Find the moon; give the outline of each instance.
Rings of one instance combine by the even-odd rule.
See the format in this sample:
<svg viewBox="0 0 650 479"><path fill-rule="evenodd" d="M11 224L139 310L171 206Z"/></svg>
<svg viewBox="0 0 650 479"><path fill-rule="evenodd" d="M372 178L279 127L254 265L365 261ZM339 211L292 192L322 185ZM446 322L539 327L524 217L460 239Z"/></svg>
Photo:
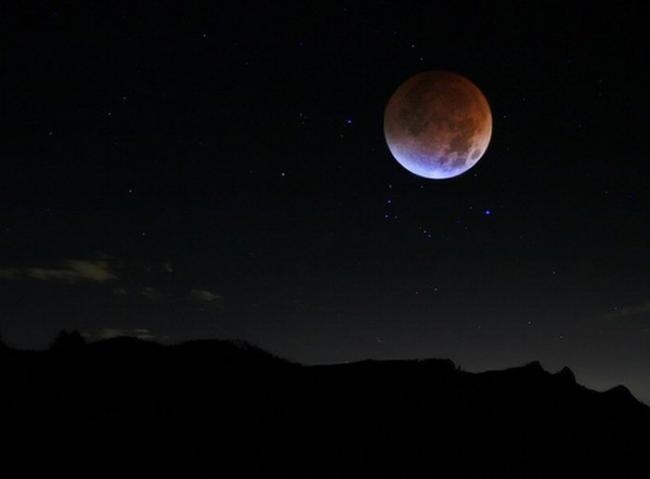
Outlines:
<svg viewBox="0 0 650 479"><path fill-rule="evenodd" d="M492 135L492 116L488 102L479 88L466 78L456 73L441 71L431 71L417 74L400 85L388 101L384 116L384 134L390 152L403 167L415 175L430 179L445 179L459 176L474 166L485 153Z"/></svg>

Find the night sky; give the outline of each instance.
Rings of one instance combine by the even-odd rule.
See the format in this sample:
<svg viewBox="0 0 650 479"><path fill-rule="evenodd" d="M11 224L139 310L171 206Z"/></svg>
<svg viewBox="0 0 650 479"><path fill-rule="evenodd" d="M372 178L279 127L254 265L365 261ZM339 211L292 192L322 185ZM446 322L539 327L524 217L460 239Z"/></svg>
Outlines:
<svg viewBox="0 0 650 479"><path fill-rule="evenodd" d="M321 2L308 4L265 2L52 2L42 1L3 6L5 40L0 71L2 135L0 146L0 333L7 343L26 348L45 348L61 328L77 329L92 340L125 333L169 343L196 338L241 338L301 363L330 363L372 358L445 357L472 371L517 366L536 359L552 372L567 364L583 384L600 389L622 383L644 401L650 401L650 168L647 12L642 2L620 2L599 8L595 3L544 2L544 7L524 2ZM403 169L391 156L383 136L383 111L394 90L411 75L431 69L457 72L474 81L490 102L494 124L490 147L476 166L457 178L437 181L420 178Z"/></svg>

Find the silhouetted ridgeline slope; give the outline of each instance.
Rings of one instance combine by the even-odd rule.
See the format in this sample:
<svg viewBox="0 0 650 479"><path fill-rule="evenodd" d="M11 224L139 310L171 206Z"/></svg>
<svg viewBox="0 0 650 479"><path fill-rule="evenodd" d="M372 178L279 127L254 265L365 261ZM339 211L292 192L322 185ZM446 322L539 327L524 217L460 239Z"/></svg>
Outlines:
<svg viewBox="0 0 650 479"><path fill-rule="evenodd" d="M180 477L257 477L346 478L458 478L650 477L650 409L634 399L624 387L600 394L576 384L570 369L551 375L537 363L514 369L476 374L464 372L447 360L361 362L347 365L302 367L242 343L203 340L168 347L125 337L89 344L78 341L62 341L48 352L27 352L0 348L0 416L4 440L3 461L19 462L22 477L29 477L37 469L64 472L64 477L92 477L117 475L176 473Z"/></svg>

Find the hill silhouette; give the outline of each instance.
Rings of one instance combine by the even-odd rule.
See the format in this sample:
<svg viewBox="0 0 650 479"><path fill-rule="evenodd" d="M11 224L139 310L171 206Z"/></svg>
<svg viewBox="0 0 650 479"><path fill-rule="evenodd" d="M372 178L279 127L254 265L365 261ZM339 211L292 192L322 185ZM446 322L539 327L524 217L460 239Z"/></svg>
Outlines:
<svg viewBox="0 0 650 479"><path fill-rule="evenodd" d="M175 474L181 477L211 477L396 478L436 477L451 478L647 477L650 448L650 410L621 386L601 394L579 385L568 367L553 375L536 363L506 370L477 373L464 372L448 359L369 361L338 365L303 366L277 357L247 343L216 340L195 341L171 346L125 337L89 343L73 333L60 335L48 351L23 351L0 347L0 418L4 441L3 458L20 466L21 475L30 476L43 469L70 477Z"/></svg>

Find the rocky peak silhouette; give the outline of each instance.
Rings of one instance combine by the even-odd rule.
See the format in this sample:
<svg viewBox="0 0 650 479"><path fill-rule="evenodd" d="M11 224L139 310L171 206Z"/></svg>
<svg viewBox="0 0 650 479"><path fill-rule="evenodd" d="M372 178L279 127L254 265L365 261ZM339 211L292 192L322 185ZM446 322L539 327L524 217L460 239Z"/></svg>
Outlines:
<svg viewBox="0 0 650 479"><path fill-rule="evenodd" d="M174 465L181 477L263 477L273 474L296 478L367 477L437 477L454 478L477 477L521 478L557 477L558 470L568 477L644 477L650 450L650 408L640 403L622 385L601 394L579 385L568 367L552 375L537 362L507 370L476 373L464 372L451 361L435 359L363 362L324 366L307 366L291 363L247 343L224 341L197 341L168 346L131 338L118 338L86 344L67 336L48 351L14 351L0 356L4 393L0 396L0 414L5 438L12 438L2 455L8 458L21 458L25 465L38 456L42 464L53 464L72 452L94 464L105 464L108 453L117 473L136 459L148 476L169 473ZM88 470L69 463L66 477L87 477ZM201 471L195 474L187 469L191 465Z"/></svg>

